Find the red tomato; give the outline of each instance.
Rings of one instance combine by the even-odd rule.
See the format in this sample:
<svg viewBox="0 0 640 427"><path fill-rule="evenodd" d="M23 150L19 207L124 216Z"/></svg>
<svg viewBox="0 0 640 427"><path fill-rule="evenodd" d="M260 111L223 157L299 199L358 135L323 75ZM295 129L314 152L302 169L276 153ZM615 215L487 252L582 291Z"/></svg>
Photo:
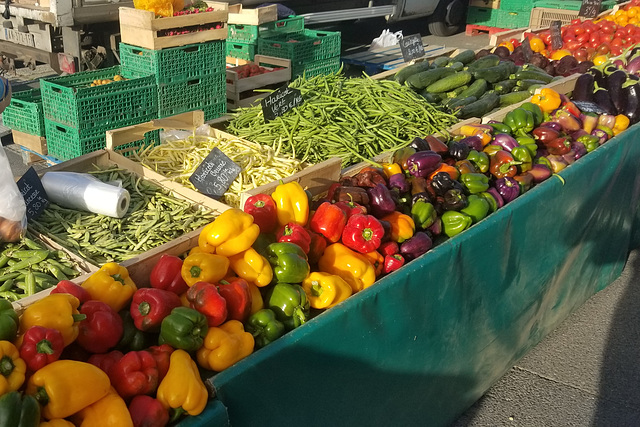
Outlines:
<svg viewBox="0 0 640 427"><path fill-rule="evenodd" d="M604 43L607 43L612 41L614 37L613 38L613 34L605 34L601 37L601 41Z"/></svg>
<svg viewBox="0 0 640 427"><path fill-rule="evenodd" d="M585 33L586 31L584 27L575 27L574 30L574 34L577 36L579 36Z"/></svg>
<svg viewBox="0 0 640 427"><path fill-rule="evenodd" d="M582 45L586 43L590 40L590 36L588 33L584 33L576 37L576 42L577 40Z"/></svg>
<svg viewBox="0 0 640 427"><path fill-rule="evenodd" d="M622 38L626 36L627 35L626 30L622 29L618 29L614 34L614 38Z"/></svg>
<svg viewBox="0 0 640 427"><path fill-rule="evenodd" d="M609 53L611 50L609 43L605 42L604 42L599 46L598 46L596 50L597 54L601 55L605 55Z"/></svg>
<svg viewBox="0 0 640 427"><path fill-rule="evenodd" d="M622 42L624 41L620 38L617 37L613 39L610 45L612 46L610 47L618 47L622 46L624 42Z"/></svg>
<svg viewBox="0 0 640 427"><path fill-rule="evenodd" d="M599 43L600 41L600 37L599 33L594 33L590 35L589 41L590 43L597 42Z"/></svg>
<svg viewBox="0 0 640 427"><path fill-rule="evenodd" d="M600 44L602 42L598 41L593 41L595 42L590 42L586 44L587 48L591 48L595 50Z"/></svg>
<svg viewBox="0 0 640 427"><path fill-rule="evenodd" d="M579 25L581 24L581 20L579 19L574 19L570 21L571 25Z"/></svg>
<svg viewBox="0 0 640 427"><path fill-rule="evenodd" d="M623 48L620 46L613 46L615 47L611 47L610 53L615 56L621 55Z"/></svg>
<svg viewBox="0 0 640 427"><path fill-rule="evenodd" d="M573 52L574 51L581 47L581 43L580 43L575 40L571 40L573 41L569 41L564 44L563 48L567 49Z"/></svg>
<svg viewBox="0 0 640 427"><path fill-rule="evenodd" d="M547 46L551 44L551 36L549 32L545 32L538 35L540 36L540 37Z"/></svg>

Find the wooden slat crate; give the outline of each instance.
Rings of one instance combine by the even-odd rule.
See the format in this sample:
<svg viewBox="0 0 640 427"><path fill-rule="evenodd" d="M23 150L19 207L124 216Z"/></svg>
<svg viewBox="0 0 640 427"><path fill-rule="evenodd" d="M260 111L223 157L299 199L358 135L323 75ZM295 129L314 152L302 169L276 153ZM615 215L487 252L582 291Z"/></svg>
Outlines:
<svg viewBox="0 0 640 427"><path fill-rule="evenodd" d="M268 22L277 21L277 5L273 4L273 5L266 6L253 9L244 9L242 4L229 5L229 15L228 22L229 24L248 25L259 25Z"/></svg>
<svg viewBox="0 0 640 427"><path fill-rule="evenodd" d="M256 55L253 62L273 71L274 66L284 67L283 69L277 70L251 77L239 78L237 71L233 68L226 69L226 81L227 103L228 110L251 106L257 101L265 97L266 93L250 93L255 90L263 88L268 85L280 84L284 84L291 79L291 75L290 60L281 58L271 57L260 55Z"/></svg>

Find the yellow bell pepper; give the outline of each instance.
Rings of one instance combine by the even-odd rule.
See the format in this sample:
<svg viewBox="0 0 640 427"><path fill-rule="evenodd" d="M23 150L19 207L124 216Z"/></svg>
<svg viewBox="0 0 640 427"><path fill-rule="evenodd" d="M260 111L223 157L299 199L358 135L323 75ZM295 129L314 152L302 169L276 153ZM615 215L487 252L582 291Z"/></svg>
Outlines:
<svg viewBox="0 0 640 427"><path fill-rule="evenodd" d="M247 281L255 284L256 286L261 287L267 286L271 281L273 277L273 270L268 260L262 256L253 248L249 248L248 250L229 258L231 268L235 273L238 276Z"/></svg>
<svg viewBox="0 0 640 427"><path fill-rule="evenodd" d="M108 394L96 402L88 406L81 410L72 417L75 426L82 427L91 427L95 426L106 427L133 427L134 425L126 403L113 387L111 387Z"/></svg>
<svg viewBox="0 0 640 427"><path fill-rule="evenodd" d="M58 294L51 294L35 302L27 307L20 318L20 335L24 334L27 330L33 326L40 326L55 329L61 332L65 346L69 345L77 338L79 331L77 322L87 317L79 313L78 310L80 303L78 299L72 295L64 293ZM21 342L21 338L17 341Z"/></svg>
<svg viewBox="0 0 640 427"><path fill-rule="evenodd" d="M43 417L47 419L66 418L76 413L101 399L109 393L111 387L109 377L99 368L89 363L65 359L52 362L34 373L27 382L25 393L34 396L41 405Z"/></svg>
<svg viewBox="0 0 640 427"><path fill-rule="evenodd" d="M289 223L294 223L302 226L306 226L308 220L309 210L309 204L308 197L304 189L298 182L294 181L285 184L281 182L271 195L275 202L278 225L283 226Z"/></svg>
<svg viewBox="0 0 640 427"><path fill-rule="evenodd" d="M215 248L216 254L228 257L238 254L250 248L257 238L260 232L259 226L253 223L253 217L239 209L230 209L225 211L212 222L203 229L199 238L199 246L206 252L211 252L211 248Z"/></svg>
<svg viewBox="0 0 640 427"><path fill-rule="evenodd" d="M415 223L411 217L396 211L382 218L382 220L389 222L391 225L391 240L401 243L410 238L414 235L415 227Z"/></svg>
<svg viewBox="0 0 640 427"><path fill-rule="evenodd" d="M224 278L227 273L229 266L229 261L227 257L210 253L195 253L187 256L183 263L181 273L183 279L189 287L193 286L197 282L215 283Z"/></svg>
<svg viewBox="0 0 640 427"><path fill-rule="evenodd" d="M349 284L354 294L372 285L376 281L375 268L365 256L352 250L340 243L334 243L326 248L318 263L320 271L339 276Z"/></svg>
<svg viewBox="0 0 640 427"><path fill-rule="evenodd" d="M204 250L199 246L194 246L196 247L191 248L189 252L188 251L188 255L191 255L197 253L214 253L212 252L207 252ZM202 236L202 233L201 234Z"/></svg>
<svg viewBox="0 0 640 427"><path fill-rule="evenodd" d="M532 97L531 102L539 106L543 113L547 113L551 112L556 109L559 108L562 102L559 93L552 89L548 88L543 88L540 92Z"/></svg>
<svg viewBox="0 0 640 427"><path fill-rule="evenodd" d="M208 392L201 378L196 364L188 353L181 349L176 349L171 353L169 369L166 375L158 387L157 394L157 398L166 409L173 409L174 413L171 419L175 419L185 412L191 415L198 415L203 411L207 403L208 397Z"/></svg>
<svg viewBox="0 0 640 427"><path fill-rule="evenodd" d="M198 237L198 247L199 251L194 248L188 253L190 254L193 252L216 253L215 252L216 247L209 243L207 237L210 233L211 235L211 230L214 229L215 220L204 227Z"/></svg>
<svg viewBox="0 0 640 427"><path fill-rule="evenodd" d="M261 293L258 287L255 283L251 282L247 282L250 290L252 300L251 309L251 314L253 314L264 308L264 301Z"/></svg>
<svg viewBox="0 0 640 427"><path fill-rule="evenodd" d="M9 392L18 390L23 384L25 380L26 368L26 362L21 358L18 350L14 344L8 341L0 341L0 395L3 395Z"/></svg>
<svg viewBox="0 0 640 427"><path fill-rule="evenodd" d="M617 135L622 132L628 128L630 123L630 119L625 115L624 114L620 114L616 116L615 115L615 120L613 129L612 129L614 136Z"/></svg>
<svg viewBox="0 0 640 427"><path fill-rule="evenodd" d="M389 178L394 175L399 173L403 173L403 171L401 167L398 163L382 163L382 168L387 178Z"/></svg>
<svg viewBox="0 0 640 427"><path fill-rule="evenodd" d="M318 309L324 309L332 307L352 295L352 290L350 285L339 276L320 272L312 272L307 278L302 281L302 286L312 307Z"/></svg>
<svg viewBox="0 0 640 427"><path fill-rule="evenodd" d="M374 251L363 254L369 261L373 266L375 270L376 277L380 277L382 274L384 266L384 256L377 251Z"/></svg>
<svg viewBox="0 0 640 427"><path fill-rule="evenodd" d="M245 332L242 322L235 320L230 320L217 327L210 327L205 338L203 347L198 350L196 354L198 363L202 368L219 372L225 369L249 355L253 352L255 343L252 333Z"/></svg>
<svg viewBox="0 0 640 427"><path fill-rule="evenodd" d="M75 425L71 422L67 420L57 418L59 419L54 419L47 421L41 422L38 427L75 427Z"/></svg>
<svg viewBox="0 0 640 427"><path fill-rule="evenodd" d="M88 291L92 299L98 300L103 302L110 306L114 311L119 311L129 304L133 295L136 291L137 287L129 275L127 268L122 266L117 263L112 262L105 264L82 283L82 287Z"/></svg>

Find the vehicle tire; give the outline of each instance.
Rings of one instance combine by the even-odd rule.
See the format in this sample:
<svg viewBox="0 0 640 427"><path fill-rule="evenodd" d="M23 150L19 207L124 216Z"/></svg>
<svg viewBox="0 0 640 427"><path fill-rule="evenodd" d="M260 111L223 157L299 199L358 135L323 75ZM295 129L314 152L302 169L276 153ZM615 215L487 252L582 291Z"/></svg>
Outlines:
<svg viewBox="0 0 640 427"><path fill-rule="evenodd" d="M440 0L440 1L433 15L429 17L428 27L431 34L437 36L449 36L460 32L464 27L466 17L467 3L460 0Z"/></svg>

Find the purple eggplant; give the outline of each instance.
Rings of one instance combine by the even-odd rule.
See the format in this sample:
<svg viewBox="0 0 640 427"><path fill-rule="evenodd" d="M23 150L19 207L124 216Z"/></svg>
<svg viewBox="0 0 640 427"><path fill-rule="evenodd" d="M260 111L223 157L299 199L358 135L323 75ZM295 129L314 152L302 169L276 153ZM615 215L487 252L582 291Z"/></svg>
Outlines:
<svg viewBox="0 0 640 427"><path fill-rule="evenodd" d="M414 236L402 243L400 247L400 253L404 256L407 261L412 260L417 258L428 251L433 247L433 243L431 239L427 233L423 232L416 232Z"/></svg>
<svg viewBox="0 0 640 427"><path fill-rule="evenodd" d="M599 139L599 144L601 145L605 143L609 138L609 136L604 130L600 129L594 129L591 133L591 135L597 136Z"/></svg>
<svg viewBox="0 0 640 427"><path fill-rule="evenodd" d="M482 151L484 147L483 148L482 140L479 136L475 135L464 138L459 142L464 143L470 147L472 149L478 151Z"/></svg>
<svg viewBox="0 0 640 427"><path fill-rule="evenodd" d="M634 83L627 86L623 86L623 94L627 101L625 108L621 113L625 115L629 118L631 123L633 124L637 123L640 118L640 84Z"/></svg>
<svg viewBox="0 0 640 427"><path fill-rule="evenodd" d="M588 151L583 143L574 140L571 144L571 152L574 152L574 159L577 160L587 154Z"/></svg>
<svg viewBox="0 0 640 427"><path fill-rule="evenodd" d="M639 75L640 73L640 56L637 56L627 63L626 67L626 71L631 74L635 75Z"/></svg>
<svg viewBox="0 0 640 427"><path fill-rule="evenodd" d="M505 203L504 200L501 195L495 187L490 187L487 191L496 201L498 208L499 208L503 207Z"/></svg>
<svg viewBox="0 0 640 427"><path fill-rule="evenodd" d="M537 184L549 178L553 174L550 168L544 164L534 164L528 172L530 174L533 176L533 181Z"/></svg>
<svg viewBox="0 0 640 427"><path fill-rule="evenodd" d="M405 193L409 191L411 187L409 183L405 177L403 173L399 173L392 175L389 179L389 188L393 189L397 189L401 193Z"/></svg>
<svg viewBox="0 0 640 427"><path fill-rule="evenodd" d="M421 177L427 177L437 169L442 164L442 157L433 151L428 150L426 151L416 152L407 159L407 169L411 175Z"/></svg>
<svg viewBox="0 0 640 427"><path fill-rule="evenodd" d="M607 114L611 114L613 115L618 114L616 108L607 90L602 88L598 88L594 93L594 102Z"/></svg>
<svg viewBox="0 0 640 427"><path fill-rule="evenodd" d="M540 124L540 127L546 127L551 128L559 132L563 130L561 125L559 123L553 122L544 122Z"/></svg>
<svg viewBox="0 0 640 427"><path fill-rule="evenodd" d="M604 73L599 69L595 67L592 67L592 68L588 70L588 73L594 76L594 80L596 85L599 87L604 87L606 83L606 79Z"/></svg>
<svg viewBox="0 0 640 427"><path fill-rule="evenodd" d="M507 134L501 133L496 135L495 134L492 144L501 146L505 150L511 152L511 150L519 145L516 139ZM477 151L483 151L481 149Z"/></svg>
<svg viewBox="0 0 640 427"><path fill-rule="evenodd" d="M495 180L494 187L499 194L502 198L505 204L510 202L519 196L520 192L520 187L518 182L514 179L510 177L506 177Z"/></svg>
<svg viewBox="0 0 640 427"><path fill-rule="evenodd" d="M594 75L586 73L581 75L576 81L575 88L574 88L572 97L574 101L587 101L589 102L593 100L594 82Z"/></svg>
<svg viewBox="0 0 640 427"><path fill-rule="evenodd" d="M626 98L622 89L623 85L627 80L627 73L622 70L617 70L611 74L607 78L607 83L606 88L613 103L615 107L617 112L620 113L624 111L626 107Z"/></svg>
<svg viewBox="0 0 640 427"><path fill-rule="evenodd" d="M377 184L374 188L366 188L370 201L369 205L372 213L376 218L381 218L396 211L396 204L390 191L384 184Z"/></svg>

